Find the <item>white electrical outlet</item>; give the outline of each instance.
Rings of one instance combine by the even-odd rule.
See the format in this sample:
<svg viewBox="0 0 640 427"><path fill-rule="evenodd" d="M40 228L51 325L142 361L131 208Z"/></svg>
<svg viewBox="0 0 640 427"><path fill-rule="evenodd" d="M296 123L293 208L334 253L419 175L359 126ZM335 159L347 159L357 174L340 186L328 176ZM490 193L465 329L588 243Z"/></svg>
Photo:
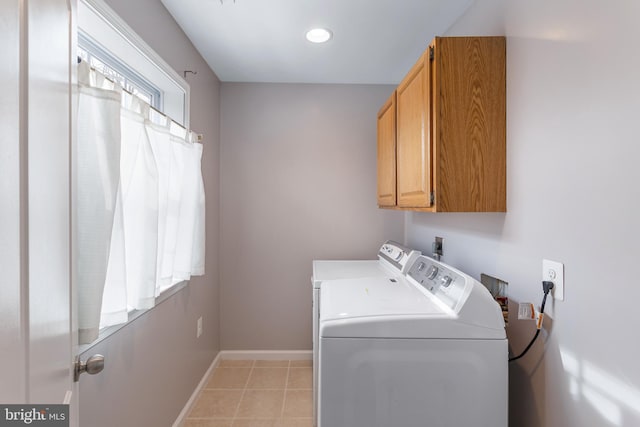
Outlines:
<svg viewBox="0 0 640 427"><path fill-rule="evenodd" d="M542 281L550 281L554 283L554 286L551 292L554 298L560 300L564 300L564 267L562 263L557 262L543 259Z"/></svg>
<svg viewBox="0 0 640 427"><path fill-rule="evenodd" d="M202 335L203 331L203 320L202 316L198 318L197 323L197 336L195 337L199 338Z"/></svg>

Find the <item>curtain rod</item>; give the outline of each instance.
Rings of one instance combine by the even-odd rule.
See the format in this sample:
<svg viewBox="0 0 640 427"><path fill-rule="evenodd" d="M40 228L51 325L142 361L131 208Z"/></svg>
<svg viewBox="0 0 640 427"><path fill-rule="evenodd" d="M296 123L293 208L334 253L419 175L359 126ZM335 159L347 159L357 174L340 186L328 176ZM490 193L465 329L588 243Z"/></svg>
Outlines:
<svg viewBox="0 0 640 427"><path fill-rule="evenodd" d="M203 135L195 132L187 128L173 119L163 112L159 110L142 99L130 91L123 87L117 82L100 71L93 67L89 65L90 69L98 73L107 80L115 85L119 85L124 92L132 96L137 98L149 106L149 108L166 119L183 129L188 133L191 132L196 135L196 142L203 144ZM79 65L83 60L79 55L77 59Z"/></svg>

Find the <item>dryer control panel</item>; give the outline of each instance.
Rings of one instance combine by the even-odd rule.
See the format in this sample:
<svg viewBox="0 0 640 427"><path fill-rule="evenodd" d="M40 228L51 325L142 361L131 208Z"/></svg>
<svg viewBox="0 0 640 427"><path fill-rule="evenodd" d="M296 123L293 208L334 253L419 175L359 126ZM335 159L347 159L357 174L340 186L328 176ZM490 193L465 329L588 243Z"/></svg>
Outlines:
<svg viewBox="0 0 640 427"><path fill-rule="evenodd" d="M419 251L412 250L394 241L388 240L381 247L378 252L378 257L383 260L384 260L392 265L403 273L405 273L412 264L415 259L420 255Z"/></svg>
<svg viewBox="0 0 640 427"><path fill-rule="evenodd" d="M419 285L442 301L446 305L455 310L459 308L458 306L464 297L467 280L464 276L447 265L425 256L419 256L409 268L407 276L412 279Z"/></svg>

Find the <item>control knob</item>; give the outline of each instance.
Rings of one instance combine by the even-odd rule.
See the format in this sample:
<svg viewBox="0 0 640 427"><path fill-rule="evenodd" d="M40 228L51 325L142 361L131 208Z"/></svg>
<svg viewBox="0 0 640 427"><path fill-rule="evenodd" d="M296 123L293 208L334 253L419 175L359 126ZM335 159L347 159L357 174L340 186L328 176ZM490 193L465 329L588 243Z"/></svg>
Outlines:
<svg viewBox="0 0 640 427"><path fill-rule="evenodd" d="M450 276L443 276L441 279L441 285L445 287L449 287L451 284L453 280Z"/></svg>
<svg viewBox="0 0 640 427"><path fill-rule="evenodd" d="M431 280L432 280L437 276L438 272L438 267L437 267L434 265L432 265L429 270L427 274L427 278Z"/></svg>

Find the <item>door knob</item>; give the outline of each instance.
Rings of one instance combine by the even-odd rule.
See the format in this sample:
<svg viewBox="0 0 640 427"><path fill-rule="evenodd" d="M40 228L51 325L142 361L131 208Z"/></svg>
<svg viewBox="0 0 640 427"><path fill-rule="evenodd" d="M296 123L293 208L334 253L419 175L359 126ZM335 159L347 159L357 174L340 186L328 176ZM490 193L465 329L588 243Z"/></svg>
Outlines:
<svg viewBox="0 0 640 427"><path fill-rule="evenodd" d="M74 381L77 382L81 374L85 372L91 375L99 374L104 368L104 355L97 354L90 357L85 361L80 360L79 356L77 356L74 365Z"/></svg>

